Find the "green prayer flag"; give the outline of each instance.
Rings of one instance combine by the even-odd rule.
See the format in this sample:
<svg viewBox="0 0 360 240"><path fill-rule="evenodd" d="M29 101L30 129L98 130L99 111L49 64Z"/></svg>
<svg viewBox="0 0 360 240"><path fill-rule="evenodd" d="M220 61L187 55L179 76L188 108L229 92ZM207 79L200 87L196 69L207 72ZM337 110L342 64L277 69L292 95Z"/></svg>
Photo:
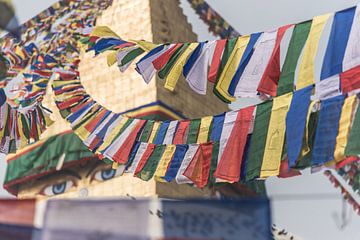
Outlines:
<svg viewBox="0 0 360 240"><path fill-rule="evenodd" d="M140 138L140 142L147 142L151 134L153 128L154 122L153 120L148 120L150 121L147 121L142 132L142 134Z"/></svg>
<svg viewBox="0 0 360 240"><path fill-rule="evenodd" d="M246 170L246 181L249 181L259 177L263 160L268 130L273 102L269 101L258 105L256 111L256 115L253 133L251 139L249 152L249 156L247 161Z"/></svg>
<svg viewBox="0 0 360 240"><path fill-rule="evenodd" d="M350 131L349 137L346 148L345 149L345 156L356 156L360 155L360 140L359 142L360 136L360 105L359 105L356 112L355 117L353 121L352 127Z"/></svg>
<svg viewBox="0 0 360 240"><path fill-rule="evenodd" d="M210 171L208 181L208 186L214 186L216 178L215 179L214 174L215 172L217 167L217 163L219 151L219 142L217 141L213 143L212 157L211 160Z"/></svg>
<svg viewBox="0 0 360 240"><path fill-rule="evenodd" d="M308 138L310 151L304 156L298 160L295 166L295 169L302 170L311 167L312 152L315 136L317 123L319 112L315 112L311 114L310 117L308 125ZM305 143L305 137L303 140L303 146Z"/></svg>
<svg viewBox="0 0 360 240"><path fill-rule="evenodd" d="M140 173L136 176L145 181L149 181L153 176L156 170L163 153L166 147L166 145L157 145Z"/></svg>
<svg viewBox="0 0 360 240"><path fill-rule="evenodd" d="M218 97L223 101L227 103L231 103L228 100L223 97L222 96L217 90L216 87L218 83L220 77L228 61L230 56L234 49L238 38L231 38L233 39L228 39L222 57L220 66L217 74L216 81L214 85L213 90L214 94Z"/></svg>
<svg viewBox="0 0 360 240"><path fill-rule="evenodd" d="M287 53L278 84L277 95L278 96L282 95L289 92L292 92L294 88L295 72L298 62L300 56L309 34L312 22L313 21L308 21L297 24L294 28L293 33L290 41Z"/></svg>
<svg viewBox="0 0 360 240"><path fill-rule="evenodd" d="M136 48L138 49L135 49L131 51L122 59L121 64L120 66L124 66L130 62L132 61L139 56L144 53L144 50L140 48Z"/></svg>
<svg viewBox="0 0 360 240"><path fill-rule="evenodd" d="M201 119L190 120L189 130L187 138L187 144L192 144L197 142L198 135L200 127L201 121Z"/></svg>
<svg viewBox="0 0 360 240"><path fill-rule="evenodd" d="M179 47L171 57L167 64L158 72L158 76L162 79L164 79L169 73L176 62L177 60L185 50L190 44L191 43L185 43L180 47Z"/></svg>

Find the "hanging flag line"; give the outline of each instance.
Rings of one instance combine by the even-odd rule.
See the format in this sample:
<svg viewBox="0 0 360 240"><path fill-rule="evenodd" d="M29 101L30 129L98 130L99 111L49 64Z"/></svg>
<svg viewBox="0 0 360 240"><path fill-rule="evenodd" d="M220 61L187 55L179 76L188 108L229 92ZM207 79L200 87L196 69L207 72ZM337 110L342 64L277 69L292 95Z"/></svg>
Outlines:
<svg viewBox="0 0 360 240"><path fill-rule="evenodd" d="M323 80L329 80L340 76L342 84L338 85L338 89L346 93L348 89L359 83L351 79L344 73L353 70L352 75L355 75L358 69L354 68L360 64L360 52L357 46L359 41L360 25L360 7L353 7L334 13L315 17L311 20L305 22L283 26L275 30L227 39L212 41L188 43L155 44L144 41L126 41L122 39L107 27L96 27L81 41L88 46L88 51L95 51L95 55L105 52L110 52L108 56L108 65L110 66L116 63L122 72L126 70L137 57L144 55L136 64L136 71L143 76L144 82L149 83L156 74L163 81L166 89L174 91L177 83L182 75L190 87L199 94L206 94L206 87L209 82L214 84L213 92L224 102L233 102L238 97L274 97L315 84L322 84ZM292 33L284 64L281 67L280 58L280 46L284 36L288 32ZM316 66L316 59L318 55L318 46L322 37L327 39L328 43L323 61L321 66ZM331 24L331 30L328 36L324 35L323 31L327 24ZM321 67L321 75L319 79L315 76L315 69Z"/></svg>
<svg viewBox="0 0 360 240"><path fill-rule="evenodd" d="M49 80L57 74L78 74L78 58L80 46L78 42L80 31L86 31L87 27L93 26L96 18L99 14L111 4L111 1L95 1L91 0L81 1L74 1L60 1L30 20L25 24L27 28L22 27L23 33L19 43L9 35L5 36L1 47L3 56L9 67L6 77L1 81L0 98L0 152L7 154L15 151L40 138L40 136L52 122L49 117L50 111L41 105ZM73 64L76 59L77 64Z"/></svg>
<svg viewBox="0 0 360 240"><path fill-rule="evenodd" d="M333 173L329 170L328 170L324 172L325 176L327 176L331 182L336 188L340 188L343 198L353 207L354 211L360 215L360 204L353 198L351 194L341 183Z"/></svg>
<svg viewBox="0 0 360 240"><path fill-rule="evenodd" d="M346 162L338 166L337 172L339 176L341 176L346 182L352 188L354 192L360 196L360 180L359 182L360 176L360 162L358 161L353 161L355 162L346 163Z"/></svg>
<svg viewBox="0 0 360 240"><path fill-rule="evenodd" d="M258 105L213 116L207 116L199 119L168 121L156 121L133 118L114 113L99 104L86 93L77 74L59 74L59 78L53 81L52 87L56 97L56 104L63 118L69 122L73 130L90 150L109 162L126 166L127 172L146 181L154 177L158 181L170 182L174 180L179 184L191 183L200 188L218 182L227 182L250 181L256 179L264 179L272 176L287 177L295 176L300 174L297 170L307 168L328 167L351 161L357 161L360 150L357 127L360 127L360 114L357 96L352 93L347 96L325 91L318 100L312 91L320 86L309 86L294 92L290 92Z"/></svg>
<svg viewBox="0 0 360 240"><path fill-rule="evenodd" d="M241 35L220 15L204 0L188 0L188 1L191 5L191 6L195 11L197 15L199 15L200 19L204 21L204 23L208 25L208 30L216 36L220 36L222 38L228 38L237 37Z"/></svg>

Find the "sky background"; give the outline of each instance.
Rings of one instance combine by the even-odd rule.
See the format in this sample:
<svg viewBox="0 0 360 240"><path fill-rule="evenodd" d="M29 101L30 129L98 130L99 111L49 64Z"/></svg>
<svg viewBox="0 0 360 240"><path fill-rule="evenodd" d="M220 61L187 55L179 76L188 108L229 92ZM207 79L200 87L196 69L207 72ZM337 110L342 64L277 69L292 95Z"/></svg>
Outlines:
<svg viewBox="0 0 360 240"><path fill-rule="evenodd" d="M289 179L270 178L267 182L267 190L272 202L272 214L274 223L307 240L355 240L360 239L360 216L356 215L347 204L346 219L348 224L341 230L342 199L338 189L334 188L326 177L322 173L312 174L305 172L302 176ZM258 0L206 0L215 9L241 34L248 34L253 32L269 30L286 24L299 22L310 19L315 16L344 9L356 5L360 0L274 0L270 1ZM21 23L57 1L53 0L13 0ZM215 39L212 35L207 32L207 26L202 23L186 1L181 0L181 5L193 26L193 30L199 35L199 40ZM4 177L5 167L4 160L0 158L0 179ZM238 108L244 103L238 102L231 107ZM0 189L0 196L7 196L5 192ZM319 193L326 199L317 199Z"/></svg>

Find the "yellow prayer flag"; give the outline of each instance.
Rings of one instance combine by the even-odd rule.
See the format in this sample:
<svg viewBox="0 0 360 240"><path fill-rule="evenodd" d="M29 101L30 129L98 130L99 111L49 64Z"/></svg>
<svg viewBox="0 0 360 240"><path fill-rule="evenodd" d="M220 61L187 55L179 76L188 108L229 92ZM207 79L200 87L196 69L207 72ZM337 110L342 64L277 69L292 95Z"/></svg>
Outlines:
<svg viewBox="0 0 360 240"><path fill-rule="evenodd" d="M160 160L154 175L154 179L158 182L167 182L160 177L164 177L167 171L169 165L176 150L176 145L167 145L163 154Z"/></svg>
<svg viewBox="0 0 360 240"><path fill-rule="evenodd" d="M107 63L109 67L113 65L117 62L117 57L118 51L114 51L110 52L107 56Z"/></svg>
<svg viewBox="0 0 360 240"><path fill-rule="evenodd" d="M161 123L157 121L156 121L153 126L153 128L148 141L149 143L153 143L155 139L157 133Z"/></svg>
<svg viewBox="0 0 360 240"><path fill-rule="evenodd" d="M318 102L319 101L314 101L310 103L307 115L306 122L305 136L304 147L303 145L302 150L299 158L300 158L304 157L308 152L309 154L310 149L309 142L309 122L312 111L312 110L314 107Z"/></svg>
<svg viewBox="0 0 360 240"><path fill-rule="evenodd" d="M358 96L354 95L345 99L345 100L344 104L342 108L341 115L339 123L339 129L338 134L336 139L336 143L334 155L334 159L336 163L339 162L345 158L345 150L347 143L352 121L354 109L357 102L357 97Z"/></svg>
<svg viewBox="0 0 360 240"><path fill-rule="evenodd" d="M285 137L286 116L288 112L291 103L292 97L292 93L288 93L279 97L274 98L271 116L267 135L265 148L261 170L260 177L265 178L272 176L277 176L279 173L283 148Z"/></svg>
<svg viewBox="0 0 360 240"><path fill-rule="evenodd" d="M232 52L227 62L216 86L217 91L221 94L221 96L228 100L232 102L236 100L236 98L232 96L229 95L228 90L232 80L234 76L241 61L243 55L248 44L250 39L250 35L239 37Z"/></svg>
<svg viewBox="0 0 360 240"><path fill-rule="evenodd" d="M200 43L191 43L184 51L178 59L174 64L174 65L165 79L165 88L171 91L174 91L176 84L182 73L184 65L185 65L187 60L199 44Z"/></svg>
<svg viewBox="0 0 360 240"><path fill-rule="evenodd" d="M206 116L208 117L203 117L201 120L200 128L197 141L198 144L205 143L209 142L208 141L210 127L213 119L213 116Z"/></svg>
<svg viewBox="0 0 360 240"><path fill-rule="evenodd" d="M91 36L98 37L111 37L120 38L116 33L112 31L109 27L105 26L98 26L94 28L91 34Z"/></svg>
<svg viewBox="0 0 360 240"><path fill-rule="evenodd" d="M157 44L150 42L142 40L130 40L130 42L136 43L140 48L147 52L151 51L152 50L158 46L160 45L158 44Z"/></svg>
<svg viewBox="0 0 360 240"><path fill-rule="evenodd" d="M315 76L314 78L315 70L314 68L315 64L315 60L316 56L321 35L326 24L329 18L333 14L327 14L315 17L314 17L309 34L306 44L303 51L303 55L299 69L298 80L296 84L296 89L298 90L308 86L315 83Z"/></svg>

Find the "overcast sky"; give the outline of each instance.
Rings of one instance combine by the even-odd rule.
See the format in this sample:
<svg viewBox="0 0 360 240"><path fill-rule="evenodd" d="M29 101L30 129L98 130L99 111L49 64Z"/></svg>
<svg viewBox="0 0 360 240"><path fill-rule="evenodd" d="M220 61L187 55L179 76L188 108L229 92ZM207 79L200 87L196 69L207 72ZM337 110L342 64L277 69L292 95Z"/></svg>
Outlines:
<svg viewBox="0 0 360 240"><path fill-rule="evenodd" d="M339 229L342 203L338 189L335 189L326 178L321 173L311 175L306 172L303 176L292 178L288 180L273 178L267 181L268 192L272 200L273 209L272 210L274 222L279 226L284 227L288 230L306 239L313 240L353 240L360 239L360 217L354 213L348 208L347 217L349 221L346 227L342 230ZM265 0L208 0L208 3L211 5L242 34L246 34L258 31L270 30L285 24L294 23L310 19L314 16L347 8L356 5L360 0L273 0L269 1ZM33 0L29 1L21 0L13 0L16 6L20 21L24 21L33 16L56 1L54 0ZM194 30L199 36L200 41L214 38L207 32L207 28L197 17L189 7L188 3L182 0L182 5L189 20L193 25ZM330 199L316 200L313 198L315 194L331 194ZM303 194L309 197L308 199L298 199L294 194ZM294 196L293 199L284 198L284 194ZM0 178L4 171L5 165L0 168Z"/></svg>

